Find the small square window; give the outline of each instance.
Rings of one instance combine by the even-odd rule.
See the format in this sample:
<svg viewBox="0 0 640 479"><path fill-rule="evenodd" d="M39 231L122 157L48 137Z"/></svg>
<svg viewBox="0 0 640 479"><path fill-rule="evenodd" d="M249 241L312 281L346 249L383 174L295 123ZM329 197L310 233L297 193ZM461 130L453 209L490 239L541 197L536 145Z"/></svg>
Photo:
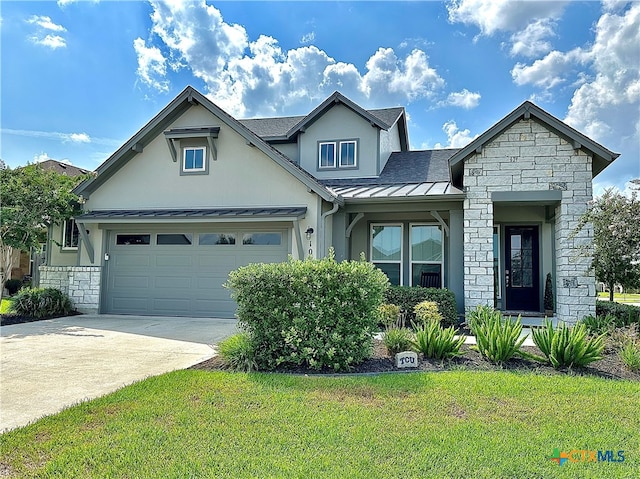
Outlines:
<svg viewBox="0 0 640 479"><path fill-rule="evenodd" d="M336 168L336 144L332 142L325 143L319 143L319 168Z"/></svg>
<svg viewBox="0 0 640 479"><path fill-rule="evenodd" d="M79 231L76 223L74 219L70 219L65 221L63 227L63 236L62 249L78 249Z"/></svg>
<svg viewBox="0 0 640 479"><path fill-rule="evenodd" d="M356 153L357 149L355 141L346 141L344 142L340 142L340 156L339 163L340 167L356 167Z"/></svg>
<svg viewBox="0 0 640 479"><path fill-rule="evenodd" d="M183 172L206 172L206 147L196 147L194 148L184 148L183 163Z"/></svg>

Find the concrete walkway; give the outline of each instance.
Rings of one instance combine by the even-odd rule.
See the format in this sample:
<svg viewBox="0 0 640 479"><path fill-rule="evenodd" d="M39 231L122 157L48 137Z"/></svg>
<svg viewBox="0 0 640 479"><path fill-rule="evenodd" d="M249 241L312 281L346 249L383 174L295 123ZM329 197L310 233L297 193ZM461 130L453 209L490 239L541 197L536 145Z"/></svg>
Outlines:
<svg viewBox="0 0 640 479"><path fill-rule="evenodd" d="M98 397L150 376L188 367L213 356L215 343L237 331L236 320L229 319L179 318L102 315L81 315L50 320L0 327L0 432L25 425L43 416L52 414L81 401Z"/></svg>

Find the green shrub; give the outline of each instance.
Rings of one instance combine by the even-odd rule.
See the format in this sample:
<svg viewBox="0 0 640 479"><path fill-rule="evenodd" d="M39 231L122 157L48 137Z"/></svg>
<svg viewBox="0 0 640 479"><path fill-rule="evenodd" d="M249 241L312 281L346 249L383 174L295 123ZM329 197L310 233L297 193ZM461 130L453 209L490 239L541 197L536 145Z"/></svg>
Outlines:
<svg viewBox="0 0 640 479"><path fill-rule="evenodd" d="M241 326L250 336L254 347L256 363L259 369L271 370L279 366L303 366L315 369L328 368L335 370L347 370L370 356L373 342L373 333L377 326L378 308L382 302L388 283L386 275L370 263L363 260L336 263L330 251L330 257L322 259L291 260L281 263L248 265L231 272L227 285L238 305L237 314Z"/></svg>
<svg viewBox="0 0 640 479"><path fill-rule="evenodd" d="M591 338L587 337L587 329L585 325L580 323L573 327L562 324L554 329L551 321L547 320L542 328L533 329L532 334L534 342L554 368L569 367L577 366L582 367L590 363L601 359L604 348L604 335Z"/></svg>
<svg viewBox="0 0 640 479"><path fill-rule="evenodd" d="M596 316L604 316L611 315L616 317L616 327L627 326L634 323L640 324L640 307L636 306L630 305L607 301L602 301L598 300L596 303Z"/></svg>
<svg viewBox="0 0 640 479"><path fill-rule="evenodd" d="M636 324L632 324L632 325L611 330L607 336L605 349L611 352L618 352L629 342L640 342L640 325Z"/></svg>
<svg viewBox="0 0 640 479"><path fill-rule="evenodd" d="M640 342L635 342L629 341L623 346L619 352L620 358L625 365L628 369L634 372L640 372Z"/></svg>
<svg viewBox="0 0 640 479"><path fill-rule="evenodd" d="M439 311L438 304L432 301L424 301L419 303L414 307L415 318L415 323L424 324L432 320L438 322L439 325L442 320L442 316Z"/></svg>
<svg viewBox="0 0 640 479"><path fill-rule="evenodd" d="M425 358L436 359L442 359L460 355L460 349L465 340L465 335L455 338L456 332L455 328L451 326L445 329L440 325L440 320L436 319L431 319L419 325L414 324L415 331L415 338L411 343L413 348L416 352L423 353Z"/></svg>
<svg viewBox="0 0 640 479"><path fill-rule="evenodd" d="M416 320L414 309L417 304L424 301L432 301L438 304L438 309L443 318L442 322L444 326L454 326L458 324L458 317L455 296L452 292L446 289L417 287L392 286L386 291L385 302L398 305L406 315L407 325Z"/></svg>
<svg viewBox="0 0 640 479"><path fill-rule="evenodd" d="M10 312L18 315L31 317L38 319L63 316L67 315L73 311L73 304L70 298L66 294L59 290L54 288L24 288L17 293L13 298L10 308Z"/></svg>
<svg viewBox="0 0 640 479"><path fill-rule="evenodd" d="M499 311L494 310L490 308L479 306L476 310L472 311L467 317L471 316L470 327L472 332L476 338L476 345L471 347L479 352L482 356L490 361L501 364L512 358L515 354L519 352L521 346L526 338L526 335L521 338L522 327L520 315L515 322L510 318L504 319Z"/></svg>
<svg viewBox="0 0 640 479"><path fill-rule="evenodd" d="M9 294L9 295L13 295L17 293L21 288L23 285L22 281L17 279L9 279L5 281L4 286L7 290Z"/></svg>
<svg viewBox="0 0 640 479"><path fill-rule="evenodd" d="M397 305L391 304L383 304L378 307L378 322L381 327L385 330L391 328L399 322L399 317L401 313L400 309Z"/></svg>
<svg viewBox="0 0 640 479"><path fill-rule="evenodd" d="M230 336L219 343L218 348L219 355L230 368L237 371L241 371L250 372L256 369L255 355L252 342L250 337L247 333L243 332Z"/></svg>
<svg viewBox="0 0 640 479"><path fill-rule="evenodd" d="M617 318L612 315L608 314L603 316L592 316L594 315L585 316L579 323L584 324L589 334L596 334L594 335L604 334L608 333L613 330L617 327Z"/></svg>
<svg viewBox="0 0 640 479"><path fill-rule="evenodd" d="M408 351L412 349L413 333L407 328L402 328L394 327L389 329L383 334L383 338L382 340L388 352L391 356L395 356L398 352Z"/></svg>

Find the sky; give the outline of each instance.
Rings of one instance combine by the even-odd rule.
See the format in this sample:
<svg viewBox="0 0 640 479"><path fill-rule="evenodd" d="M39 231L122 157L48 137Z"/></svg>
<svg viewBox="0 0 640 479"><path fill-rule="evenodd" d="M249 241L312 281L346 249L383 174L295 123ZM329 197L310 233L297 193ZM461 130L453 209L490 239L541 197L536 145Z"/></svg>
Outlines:
<svg viewBox="0 0 640 479"><path fill-rule="evenodd" d="M630 179L640 177L640 2L457 0L441 2L357 2L129 1L125 2L60 0L48 2L0 2L0 158L12 168L50 158L94 170L189 84L236 118L300 115L307 114L336 89L365 108L405 106L408 116L410 145L415 150L465 146L527 99L621 156L593 181L596 195L608 187L626 188Z"/></svg>

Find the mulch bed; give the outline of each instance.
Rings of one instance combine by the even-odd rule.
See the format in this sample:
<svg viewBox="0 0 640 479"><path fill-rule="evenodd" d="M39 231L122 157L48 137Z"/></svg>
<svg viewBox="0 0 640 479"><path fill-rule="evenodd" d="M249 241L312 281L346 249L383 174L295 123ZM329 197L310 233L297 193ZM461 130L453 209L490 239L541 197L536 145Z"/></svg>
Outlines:
<svg viewBox="0 0 640 479"><path fill-rule="evenodd" d="M48 317L44 318L35 318L27 316L16 315L12 314L4 314L0 315L0 326L5 326L25 323L57 318L70 316L81 315L82 313L75 311L68 313L69 314Z"/></svg>
<svg viewBox="0 0 640 479"><path fill-rule="evenodd" d="M418 369L397 369L381 341L375 340L373 356L354 368L350 373L379 373L415 371L439 371L462 370L494 371L501 370L532 372L553 375L594 376L612 379L623 379L640 381L640 373L635 373L627 369L614 351L606 350L603 359L592 363L586 368L566 368L557 370L550 366L537 361L514 357L502 366L495 365L482 358L480 354L465 345L461 348L462 356L442 361L425 359L420 361ZM190 369L207 370L213 371L226 369L224 363L220 357L214 357L191 367ZM302 374L306 375L327 374L336 374L333 370L328 369L319 371L301 367L299 368L283 368L275 371L281 373ZM537 347L522 347L523 351L538 355L543 355Z"/></svg>

